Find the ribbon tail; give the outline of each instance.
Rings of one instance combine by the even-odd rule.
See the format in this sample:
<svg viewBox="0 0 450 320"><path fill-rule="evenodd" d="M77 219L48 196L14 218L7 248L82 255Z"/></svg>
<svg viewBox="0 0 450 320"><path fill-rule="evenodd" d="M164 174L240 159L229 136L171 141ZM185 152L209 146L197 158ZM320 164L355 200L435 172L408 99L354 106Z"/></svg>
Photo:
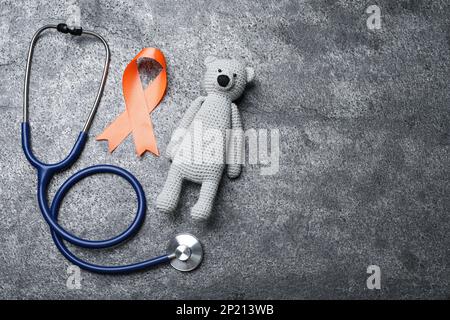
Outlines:
<svg viewBox="0 0 450 320"><path fill-rule="evenodd" d="M160 155L158 148L151 118L142 116L138 125L134 126L132 130L135 144L136 153L141 157L147 150L156 156ZM144 92L145 101L147 106L147 112L150 113L158 106L165 93L167 81L165 70L163 70L146 89ZM130 114L136 112L135 108Z"/></svg>
<svg viewBox="0 0 450 320"><path fill-rule="evenodd" d="M111 154L131 132L130 124L127 113L124 112L118 116L115 121L110 124L103 132L96 137L96 141L104 140L108 140L108 149Z"/></svg>
<svg viewBox="0 0 450 320"><path fill-rule="evenodd" d="M157 146L156 138L153 131L153 127L150 121L148 123L142 124L133 130L133 135L135 147L136 152L138 156L142 156L147 150L157 156L160 156Z"/></svg>

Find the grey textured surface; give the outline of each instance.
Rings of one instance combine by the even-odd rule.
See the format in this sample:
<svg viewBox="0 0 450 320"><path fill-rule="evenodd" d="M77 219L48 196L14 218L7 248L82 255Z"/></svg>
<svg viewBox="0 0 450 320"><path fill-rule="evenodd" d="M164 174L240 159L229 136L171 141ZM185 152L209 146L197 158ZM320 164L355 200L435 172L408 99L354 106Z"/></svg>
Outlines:
<svg viewBox="0 0 450 320"><path fill-rule="evenodd" d="M106 89L83 156L72 169L54 179L51 194L74 171L93 164L110 163L129 169L140 179L146 191L149 205L145 225L134 239L118 248L93 252L75 249L80 255L98 263L132 262L162 253L169 239L177 232L190 231L202 240L206 253L204 262L197 271L185 274L166 266L127 276L105 276L82 272L82 289L66 289L67 263L52 243L48 228L42 218L35 199L36 178L34 170L25 160L20 146L21 98L27 46L32 35L40 25L67 20L67 4L60 1L0 1L0 110L1 142L0 298L154 298L449 298L449 116L450 94L448 77L450 64L449 1L377 1L383 16L381 31L367 30L365 9L373 1L209 1L204 3L148 1L80 1L82 25L104 34L112 49L111 68ZM157 46L167 55L169 82L168 94L152 117L161 152L189 103L199 95L204 57L211 54L239 57L256 68L256 83L239 103L245 128L279 128L281 135L280 172L275 176L261 176L258 166L246 166L239 181L222 180L212 220L206 224L194 224L187 212L197 199L198 188L190 184L183 194L177 214L171 217L156 213L154 201L164 182L169 165L167 159L147 155L138 160L130 138L110 156L106 144L93 139L124 107L121 92L121 74L127 62L144 46ZM31 120L35 153L46 161L56 161L67 153L82 125L101 71L101 46L89 40L70 40L67 36L48 34L38 44L31 82ZM61 224L80 235L97 239L113 235L131 221L136 204L131 188L118 178L103 176L85 180L70 193L62 207ZM382 269L382 290L371 291L366 288L366 268L373 263Z"/></svg>

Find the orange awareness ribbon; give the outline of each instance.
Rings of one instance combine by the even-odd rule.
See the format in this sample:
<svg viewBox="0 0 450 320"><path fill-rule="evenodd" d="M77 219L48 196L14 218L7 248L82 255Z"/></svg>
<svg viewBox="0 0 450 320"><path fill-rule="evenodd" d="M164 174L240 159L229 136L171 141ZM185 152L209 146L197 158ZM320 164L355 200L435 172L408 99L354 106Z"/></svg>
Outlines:
<svg viewBox="0 0 450 320"><path fill-rule="evenodd" d="M159 154L151 120L149 115L158 105L164 96L166 91L167 85L166 62L163 54L158 48L144 48L132 59L125 69L122 80L124 101L125 99L126 110L117 117L101 134L97 136L96 140L108 140L109 152L113 152L122 141L132 132L136 151L136 152L141 157L147 150L159 157ZM162 69L155 79L144 90L140 79L137 62L139 58L150 58L156 61L161 65Z"/></svg>

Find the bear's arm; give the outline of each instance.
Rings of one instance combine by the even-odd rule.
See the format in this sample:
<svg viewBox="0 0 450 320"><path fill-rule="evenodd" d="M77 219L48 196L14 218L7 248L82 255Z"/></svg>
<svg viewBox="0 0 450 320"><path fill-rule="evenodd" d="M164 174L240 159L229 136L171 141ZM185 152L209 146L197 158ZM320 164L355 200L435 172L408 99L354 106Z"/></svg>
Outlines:
<svg viewBox="0 0 450 320"><path fill-rule="evenodd" d="M205 100L205 96L200 96L193 101L188 109L187 109L180 122L178 128L182 128L187 129L193 120L196 114Z"/></svg>
<svg viewBox="0 0 450 320"><path fill-rule="evenodd" d="M231 131L227 155L227 174L229 178L236 178L240 175L241 171L243 142L243 132L241 119L239 111L236 105L232 102L231 111Z"/></svg>
<svg viewBox="0 0 450 320"><path fill-rule="evenodd" d="M205 97L201 96L193 101L190 106L186 111L178 126L172 135L171 139L168 145L166 150L167 156L172 160L178 148L181 141L184 136L187 129L193 120L196 114L205 100Z"/></svg>

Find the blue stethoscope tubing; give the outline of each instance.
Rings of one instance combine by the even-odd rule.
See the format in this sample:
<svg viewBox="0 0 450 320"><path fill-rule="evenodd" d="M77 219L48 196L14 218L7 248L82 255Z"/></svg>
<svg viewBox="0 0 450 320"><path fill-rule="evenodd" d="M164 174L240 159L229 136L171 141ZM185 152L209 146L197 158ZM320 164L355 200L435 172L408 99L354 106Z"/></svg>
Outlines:
<svg viewBox="0 0 450 320"><path fill-rule="evenodd" d="M89 263L74 255L65 245L64 240L74 245L84 248L94 249L109 248L124 242L137 233L144 221L146 208L146 198L142 187L138 180L127 170L113 165L97 165L85 168L77 172L65 181L57 191L50 207L47 200L47 192L48 186L53 176L69 168L80 156L87 140L87 134L98 106L105 83L110 57L109 47L104 39L95 32L79 29L68 29L65 24L58 25L47 25L39 29L32 38L28 55L24 91L24 120L21 126L21 133L22 147L25 155L30 164L37 169L37 193L38 203L43 216L50 228L54 243L61 253L71 262L79 267L92 272L109 274L122 273L127 273L170 262L171 256L167 254L163 255L137 263L115 266L106 266ZM80 133L72 149L65 159L55 164L46 164L37 159L32 152L30 128L28 120L28 97L29 77L34 46L40 33L48 29L56 29L60 32L75 35L87 34L96 37L105 45L106 57L101 84L98 90L96 100L83 129ZM70 188L83 179L89 176L104 173L115 174L125 179L133 188L136 193L138 206L135 218L125 231L116 236L106 240L89 240L78 237L64 229L58 222L58 215L61 202Z"/></svg>
<svg viewBox="0 0 450 320"><path fill-rule="evenodd" d="M47 192L48 186L53 176L58 173L63 171L69 167L78 159L87 140L87 133L81 132L69 155L63 160L55 164L46 164L36 159L31 150L30 137L30 126L26 121L22 125L22 144L23 150L27 159L37 170L38 181L37 182L37 196L39 206L45 220L50 227L53 240L56 246L59 250L69 261L83 269L99 273L127 273L143 269L171 261L169 255L163 255L142 262L119 266L103 266L90 263L83 260L74 255L67 247L63 240L65 240L79 247L94 249L108 248L120 244L136 234L144 222L146 207L146 198L142 187L138 180L128 171L119 167L111 165L96 165L85 168L77 172L65 181L57 191L50 207L47 201ZM81 180L92 175L102 173L115 174L125 179L133 188L136 193L138 206L136 215L133 221L124 232L118 235L109 239L96 241L83 239L78 237L61 227L57 220L60 206L64 197L70 189L72 187Z"/></svg>

